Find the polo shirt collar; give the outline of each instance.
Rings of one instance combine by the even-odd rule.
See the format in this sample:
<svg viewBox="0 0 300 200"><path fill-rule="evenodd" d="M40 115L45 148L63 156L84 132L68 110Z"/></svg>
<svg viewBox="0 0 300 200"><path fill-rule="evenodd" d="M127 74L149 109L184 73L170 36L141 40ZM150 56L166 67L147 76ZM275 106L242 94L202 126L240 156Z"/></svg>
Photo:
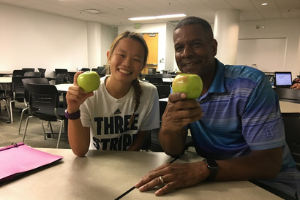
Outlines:
<svg viewBox="0 0 300 200"><path fill-rule="evenodd" d="M225 85L225 80L224 76L225 72L225 68L224 64L220 62L217 58L215 58L217 67L217 70L213 81L211 86L210 87L208 91L208 93L221 93L226 92Z"/></svg>

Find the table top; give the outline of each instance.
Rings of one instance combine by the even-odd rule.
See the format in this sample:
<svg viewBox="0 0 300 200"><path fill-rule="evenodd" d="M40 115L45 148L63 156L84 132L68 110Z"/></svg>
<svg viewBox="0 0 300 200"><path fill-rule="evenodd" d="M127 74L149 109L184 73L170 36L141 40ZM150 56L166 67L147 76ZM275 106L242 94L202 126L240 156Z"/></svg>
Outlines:
<svg viewBox="0 0 300 200"><path fill-rule="evenodd" d="M300 113L300 105L299 103L295 103L283 101L279 101L280 105L281 113Z"/></svg>
<svg viewBox="0 0 300 200"><path fill-rule="evenodd" d="M53 154L63 156L62 161L29 173L27 175L8 183L0 185L0 195L1 199L10 200L27 200L70 199L75 200L90 199L104 199L106 200L115 199L131 188L145 175L151 170L165 163L169 162L173 159L162 152L136 152L114 151L89 151L86 157L76 157L73 153L71 149L56 149L40 148L39 150ZM181 200L190 199L250 199L257 199L272 200L280 198L257 186L247 181L227 182L219 182L204 182L193 187L177 190L158 198L163 199ZM155 190L151 190L146 192L139 192L136 188L121 199L140 199L147 200L156 198L154 194ZM179 160L174 162L192 162L202 158L193 153L188 152Z"/></svg>
<svg viewBox="0 0 300 200"><path fill-rule="evenodd" d="M0 77L0 83L12 83L12 77Z"/></svg>
<svg viewBox="0 0 300 200"><path fill-rule="evenodd" d="M55 85L58 91L63 92L67 92L69 87L74 84L57 84Z"/></svg>
<svg viewBox="0 0 300 200"><path fill-rule="evenodd" d="M13 71L0 71L0 75L2 76L3 75L13 75Z"/></svg>

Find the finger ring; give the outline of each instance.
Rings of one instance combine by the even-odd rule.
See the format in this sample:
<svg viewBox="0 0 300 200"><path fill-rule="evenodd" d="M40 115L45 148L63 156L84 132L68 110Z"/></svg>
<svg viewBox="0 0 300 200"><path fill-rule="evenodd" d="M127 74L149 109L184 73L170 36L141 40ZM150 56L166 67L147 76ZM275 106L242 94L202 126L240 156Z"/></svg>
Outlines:
<svg viewBox="0 0 300 200"><path fill-rule="evenodd" d="M159 179L163 185L164 181L162 177L163 176L159 176Z"/></svg>

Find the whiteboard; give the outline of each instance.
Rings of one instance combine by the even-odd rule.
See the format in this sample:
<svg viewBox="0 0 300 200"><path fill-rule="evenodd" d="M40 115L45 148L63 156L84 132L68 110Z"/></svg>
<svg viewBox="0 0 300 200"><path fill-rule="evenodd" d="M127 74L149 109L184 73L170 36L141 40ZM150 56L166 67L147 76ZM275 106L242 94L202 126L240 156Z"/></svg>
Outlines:
<svg viewBox="0 0 300 200"><path fill-rule="evenodd" d="M237 58L236 65L245 65L252 66L264 72L285 71L285 65L287 46L287 38L251 38L247 39L239 39L238 44L237 54Z"/></svg>

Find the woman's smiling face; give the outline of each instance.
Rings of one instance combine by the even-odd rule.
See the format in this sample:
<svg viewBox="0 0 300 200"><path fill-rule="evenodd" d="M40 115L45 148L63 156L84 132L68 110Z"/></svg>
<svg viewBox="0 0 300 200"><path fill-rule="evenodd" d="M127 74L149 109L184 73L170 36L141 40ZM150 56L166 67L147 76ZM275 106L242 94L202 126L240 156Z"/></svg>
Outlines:
<svg viewBox="0 0 300 200"><path fill-rule="evenodd" d="M111 73L111 77L123 82L131 82L138 77L141 71L145 65L144 63L145 55L144 49L141 43L133 39L129 38L122 38L117 44L113 52L109 61Z"/></svg>

